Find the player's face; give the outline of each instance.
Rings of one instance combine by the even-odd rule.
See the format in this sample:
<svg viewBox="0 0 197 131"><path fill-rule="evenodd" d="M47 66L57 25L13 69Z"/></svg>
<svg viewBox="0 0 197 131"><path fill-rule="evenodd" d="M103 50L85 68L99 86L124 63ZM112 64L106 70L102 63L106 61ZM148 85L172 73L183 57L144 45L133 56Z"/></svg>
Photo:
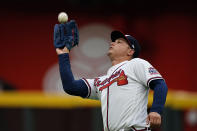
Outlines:
<svg viewBox="0 0 197 131"><path fill-rule="evenodd" d="M133 49L131 49L126 40L122 38L117 39L115 42L111 42L108 52L108 55L110 58L121 57L119 58L124 57L128 57L128 56L133 54L134 50L133 52Z"/></svg>

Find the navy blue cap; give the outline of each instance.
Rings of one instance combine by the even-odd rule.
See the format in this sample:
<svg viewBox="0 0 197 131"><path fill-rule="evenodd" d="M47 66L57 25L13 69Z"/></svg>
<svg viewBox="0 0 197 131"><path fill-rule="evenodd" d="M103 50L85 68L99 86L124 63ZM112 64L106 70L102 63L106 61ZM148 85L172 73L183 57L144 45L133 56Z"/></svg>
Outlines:
<svg viewBox="0 0 197 131"><path fill-rule="evenodd" d="M138 41L132 36L130 35L126 35L123 33L119 31L112 31L111 34L111 38L112 42L116 42L114 41L119 38L124 38L128 43L131 48L134 49L135 52L134 52L133 56L134 58L138 57L140 52L141 48Z"/></svg>

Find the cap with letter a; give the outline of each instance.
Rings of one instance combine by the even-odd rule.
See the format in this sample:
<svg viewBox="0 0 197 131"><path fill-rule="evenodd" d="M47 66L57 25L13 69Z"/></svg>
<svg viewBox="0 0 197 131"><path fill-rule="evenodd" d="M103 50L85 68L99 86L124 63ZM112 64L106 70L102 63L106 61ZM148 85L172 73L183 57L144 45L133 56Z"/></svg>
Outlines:
<svg viewBox="0 0 197 131"><path fill-rule="evenodd" d="M123 33L119 31L115 31L117 30L111 32L111 39L113 43L116 39L120 38L124 38L128 43L131 48L134 49L135 53L134 51L133 57L135 58L138 57L141 49L139 43L134 37L130 35L126 35Z"/></svg>

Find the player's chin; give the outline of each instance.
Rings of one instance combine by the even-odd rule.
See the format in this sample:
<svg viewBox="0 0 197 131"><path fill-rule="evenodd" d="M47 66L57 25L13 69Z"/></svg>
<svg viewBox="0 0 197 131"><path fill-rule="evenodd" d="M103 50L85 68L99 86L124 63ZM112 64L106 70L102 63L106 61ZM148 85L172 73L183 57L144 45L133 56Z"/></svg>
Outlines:
<svg viewBox="0 0 197 131"><path fill-rule="evenodd" d="M111 56L112 52L110 49L109 49L107 53L108 56Z"/></svg>

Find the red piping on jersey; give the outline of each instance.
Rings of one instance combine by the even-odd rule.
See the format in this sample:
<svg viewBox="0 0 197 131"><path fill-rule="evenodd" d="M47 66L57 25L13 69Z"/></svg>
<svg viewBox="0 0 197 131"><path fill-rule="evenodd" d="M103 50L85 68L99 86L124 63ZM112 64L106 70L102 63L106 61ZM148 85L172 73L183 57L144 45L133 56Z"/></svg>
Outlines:
<svg viewBox="0 0 197 131"><path fill-rule="evenodd" d="M111 131L109 130L108 119L108 114L109 110L108 112L109 108L109 88L110 84L107 89L107 125L108 131ZM127 63L124 63L117 68L116 69L116 70L114 70L112 74L116 71L118 69L125 64Z"/></svg>
<svg viewBox="0 0 197 131"><path fill-rule="evenodd" d="M107 94L107 125L108 131L111 131L109 129L108 118L108 114L109 102L109 86L108 88L107 91L108 89Z"/></svg>
<svg viewBox="0 0 197 131"><path fill-rule="evenodd" d="M154 77L150 78L147 82L147 86L149 87L149 84L152 80L157 79L164 79L161 77Z"/></svg>
<svg viewBox="0 0 197 131"><path fill-rule="evenodd" d="M87 84L89 89L89 94L88 92L87 98L90 96L91 92L91 87L87 80L84 78L83 77L83 81L84 79Z"/></svg>

